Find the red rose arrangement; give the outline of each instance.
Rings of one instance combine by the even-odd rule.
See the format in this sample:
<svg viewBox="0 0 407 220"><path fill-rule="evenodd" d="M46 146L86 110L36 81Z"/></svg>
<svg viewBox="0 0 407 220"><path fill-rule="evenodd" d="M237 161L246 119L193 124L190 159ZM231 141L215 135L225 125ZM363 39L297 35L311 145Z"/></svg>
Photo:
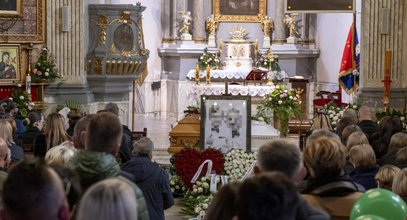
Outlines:
<svg viewBox="0 0 407 220"><path fill-rule="evenodd" d="M182 180L187 187L187 188L192 189L193 184L191 182L192 177L194 176L196 172L199 167L205 160L209 159L213 162L212 169L212 173L221 174L224 169L224 154L219 150L211 148L208 148L201 152L194 148L186 147L178 153L174 155L175 162L176 174L180 176ZM207 165L202 170L200 177L201 176L205 175L207 170Z"/></svg>

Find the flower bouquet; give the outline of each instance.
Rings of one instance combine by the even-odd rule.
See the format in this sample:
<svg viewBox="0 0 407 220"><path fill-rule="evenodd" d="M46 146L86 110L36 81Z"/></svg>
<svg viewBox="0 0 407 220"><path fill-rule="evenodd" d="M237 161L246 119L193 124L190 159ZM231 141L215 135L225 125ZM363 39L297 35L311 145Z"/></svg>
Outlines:
<svg viewBox="0 0 407 220"><path fill-rule="evenodd" d="M283 85L276 85L275 90L265 96L264 104L259 108L265 110L273 110L274 123L278 118L280 121L279 126L280 133L284 138L288 133L288 122L291 116L300 119L302 113L300 105L300 95L303 91L299 90L288 89ZM278 127L277 123L273 124L277 129Z"/></svg>
<svg viewBox="0 0 407 220"><path fill-rule="evenodd" d="M250 166L256 159L256 153L252 152L246 152L245 150L239 149L232 149L232 150L225 154L225 162L224 166L225 168L225 172L229 177L229 182L238 181L241 179L250 168Z"/></svg>
<svg viewBox="0 0 407 220"><path fill-rule="evenodd" d="M22 119L26 118L29 111L33 109L34 107L34 103L30 102L30 93L29 95L26 91L22 91L22 87L20 83L17 83L14 87L12 91L12 97L9 98L16 104L16 105L19 110L16 116L17 118Z"/></svg>
<svg viewBox="0 0 407 220"><path fill-rule="evenodd" d="M195 106L191 105L186 107L188 108L185 110L184 109L184 113L187 115L194 114L200 114L200 108L199 106Z"/></svg>
<svg viewBox="0 0 407 220"><path fill-rule="evenodd" d="M49 56L49 52L47 48L43 48L41 53L36 63L35 67L32 71L32 81L37 83L40 82L47 81L52 82L56 80L57 79L62 78L61 74L60 74L54 59L50 54Z"/></svg>
<svg viewBox="0 0 407 220"><path fill-rule="evenodd" d="M208 159L212 161L212 172L219 174L223 173L224 165L224 156L221 151L216 149L210 148L206 148L204 151L200 152L197 149L193 148L186 147L178 153L174 155L174 163L176 171L176 174L180 176L187 189L192 189L193 185L190 181L202 163L203 162ZM201 176L205 173L207 168L203 168Z"/></svg>
<svg viewBox="0 0 407 220"><path fill-rule="evenodd" d="M216 67L220 67L221 65L220 59L218 58L217 54L208 53L207 48L205 48L204 51L204 53L200 56L198 60L198 64L197 64L200 70L202 71L206 69L208 65L212 69Z"/></svg>
<svg viewBox="0 0 407 220"><path fill-rule="evenodd" d="M180 176L176 175L172 175L170 179L170 185L172 193L174 197L179 197L184 196L185 192L186 192L186 188Z"/></svg>

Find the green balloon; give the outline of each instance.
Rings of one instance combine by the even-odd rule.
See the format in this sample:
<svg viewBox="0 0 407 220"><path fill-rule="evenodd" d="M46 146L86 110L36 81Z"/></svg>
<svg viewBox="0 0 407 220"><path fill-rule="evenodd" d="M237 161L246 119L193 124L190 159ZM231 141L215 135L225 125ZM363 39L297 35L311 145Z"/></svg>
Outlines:
<svg viewBox="0 0 407 220"><path fill-rule="evenodd" d="M405 220L407 217L407 206L405 202L399 196L388 190L382 189L376 188L378 189L372 189L364 193L355 203L351 212L350 219L353 220L368 220L369 218L358 218L367 215L372 215L381 219L396 220ZM378 218L370 218L373 220Z"/></svg>
<svg viewBox="0 0 407 220"><path fill-rule="evenodd" d="M375 215L363 215L358 217L354 220L387 220L381 217L379 217Z"/></svg>

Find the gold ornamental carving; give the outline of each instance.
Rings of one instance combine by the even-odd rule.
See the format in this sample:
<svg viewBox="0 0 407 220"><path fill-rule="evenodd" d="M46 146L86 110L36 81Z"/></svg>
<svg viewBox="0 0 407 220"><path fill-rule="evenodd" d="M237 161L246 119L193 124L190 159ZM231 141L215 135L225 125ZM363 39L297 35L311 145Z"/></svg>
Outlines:
<svg viewBox="0 0 407 220"><path fill-rule="evenodd" d="M213 0L213 8L214 16L219 16L219 21L234 22L261 22L261 19L266 15L267 5L267 0L247 1L249 5L244 5L243 3L239 3L239 1L228 1L227 3L223 0ZM237 12L239 12L234 14L232 11L229 15L221 12L226 10L226 6L229 6ZM244 15L239 14L242 11L248 12L248 14ZM253 3L257 6L250 10L250 5L251 7Z"/></svg>

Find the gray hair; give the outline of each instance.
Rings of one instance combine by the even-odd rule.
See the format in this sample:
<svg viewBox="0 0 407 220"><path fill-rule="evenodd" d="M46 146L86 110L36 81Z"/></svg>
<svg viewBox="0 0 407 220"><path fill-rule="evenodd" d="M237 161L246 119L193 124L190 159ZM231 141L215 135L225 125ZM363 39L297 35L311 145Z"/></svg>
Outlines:
<svg viewBox="0 0 407 220"><path fill-rule="evenodd" d="M269 142L261 146L258 152L257 159L259 167L261 171L279 171L291 178L295 178L297 174L302 163L302 154L298 146L287 141L283 139L277 139Z"/></svg>
<svg viewBox="0 0 407 220"><path fill-rule="evenodd" d="M117 104L115 103L110 102L106 104L105 109L107 111L116 115L117 116L119 116L119 108Z"/></svg>
<svg viewBox="0 0 407 220"><path fill-rule="evenodd" d="M141 139L136 141L133 145L133 149L132 154L135 156L147 156L151 157L152 156L152 152L154 148L154 144L153 144L152 140L146 137L142 137Z"/></svg>

